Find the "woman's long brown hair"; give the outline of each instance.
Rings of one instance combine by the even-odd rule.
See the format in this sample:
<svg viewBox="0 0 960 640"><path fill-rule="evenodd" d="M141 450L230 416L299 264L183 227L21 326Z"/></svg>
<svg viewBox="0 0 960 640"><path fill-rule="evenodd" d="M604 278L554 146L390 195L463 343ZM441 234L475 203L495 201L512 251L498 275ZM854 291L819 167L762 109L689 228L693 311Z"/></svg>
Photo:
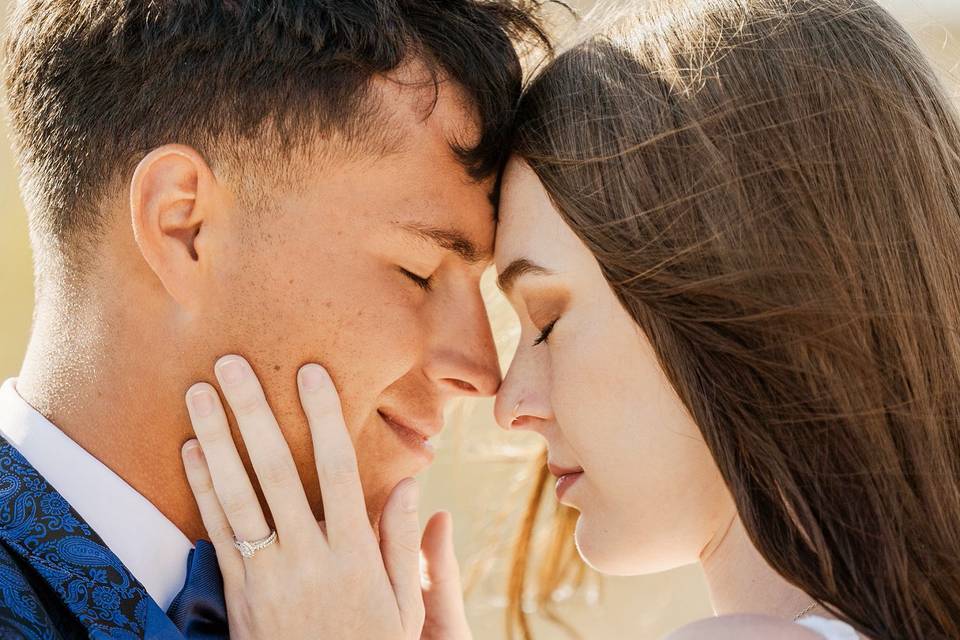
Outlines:
<svg viewBox="0 0 960 640"><path fill-rule="evenodd" d="M665 371L701 430L730 489L749 537L774 569L859 631L876 640L960 639L960 125L925 56L898 23L871 0L705 0L652 5L621 33L596 36L553 60L530 86L520 107L515 151L536 171L565 220L594 253L611 288L650 339Z"/></svg>

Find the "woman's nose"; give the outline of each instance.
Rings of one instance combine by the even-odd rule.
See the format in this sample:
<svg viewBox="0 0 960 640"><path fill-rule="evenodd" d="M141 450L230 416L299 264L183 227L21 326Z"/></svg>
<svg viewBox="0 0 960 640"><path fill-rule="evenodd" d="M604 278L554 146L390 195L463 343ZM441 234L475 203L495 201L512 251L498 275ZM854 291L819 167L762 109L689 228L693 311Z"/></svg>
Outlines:
<svg viewBox="0 0 960 640"><path fill-rule="evenodd" d="M504 378L497 395L494 407L495 418L499 426L506 430L511 430L514 426L514 422L522 405L516 385L513 384L512 367Z"/></svg>

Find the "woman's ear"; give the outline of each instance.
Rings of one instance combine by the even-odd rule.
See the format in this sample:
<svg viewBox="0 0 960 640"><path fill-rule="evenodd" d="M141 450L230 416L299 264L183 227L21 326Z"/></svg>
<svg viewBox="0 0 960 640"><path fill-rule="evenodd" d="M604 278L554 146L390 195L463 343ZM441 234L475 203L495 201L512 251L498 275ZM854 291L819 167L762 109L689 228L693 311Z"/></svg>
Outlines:
<svg viewBox="0 0 960 640"><path fill-rule="evenodd" d="M214 204L219 198L219 186L208 164L196 150L183 145L169 144L154 149L139 162L133 174L130 191L131 222L136 243L145 261L156 275L172 298L182 305L189 305L202 291L201 277L205 261L203 237L213 212L218 208Z"/></svg>

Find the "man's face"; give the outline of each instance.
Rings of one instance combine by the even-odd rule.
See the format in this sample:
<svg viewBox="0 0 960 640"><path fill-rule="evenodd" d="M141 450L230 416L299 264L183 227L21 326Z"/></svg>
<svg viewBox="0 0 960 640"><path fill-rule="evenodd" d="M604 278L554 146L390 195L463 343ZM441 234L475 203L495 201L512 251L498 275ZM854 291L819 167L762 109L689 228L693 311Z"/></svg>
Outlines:
<svg viewBox="0 0 960 640"><path fill-rule="evenodd" d="M345 418L354 440L369 510L375 518L395 483L426 468L433 454L422 436L433 436L443 427L443 406L456 395L493 395L500 383L500 371L478 283L490 261L494 232L490 180L479 183L470 179L452 151L450 141L468 139L473 123L452 86L443 85L434 111L424 120L423 91L395 90L396 121L406 127L404 150L385 157L346 162L324 160L302 169L302 183L271 195L269 210L237 217L236 229L222 236L219 266L205 321L213 332L212 341L249 358L284 431L315 509L320 503L309 432L297 398L295 374L301 364L315 361L328 368L341 394Z"/></svg>

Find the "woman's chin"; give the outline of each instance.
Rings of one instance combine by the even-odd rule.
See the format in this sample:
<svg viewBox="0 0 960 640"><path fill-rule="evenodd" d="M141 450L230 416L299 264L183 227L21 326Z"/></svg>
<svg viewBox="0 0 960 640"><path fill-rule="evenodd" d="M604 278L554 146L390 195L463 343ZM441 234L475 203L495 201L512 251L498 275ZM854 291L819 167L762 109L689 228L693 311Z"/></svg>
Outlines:
<svg viewBox="0 0 960 640"><path fill-rule="evenodd" d="M622 554L609 542L614 533L602 527L595 527L582 513L577 521L574 536L576 546L579 554L585 563L593 569L603 574L610 575L632 575L627 565L627 554Z"/></svg>
<svg viewBox="0 0 960 640"><path fill-rule="evenodd" d="M680 554L670 545L658 545L654 543L646 545L637 545L638 535L625 535L621 532L613 530L601 523L595 523L581 514L576 526L574 536L577 549L584 562L593 569L605 575L618 576L632 576L652 574L670 570L696 562L696 555Z"/></svg>

